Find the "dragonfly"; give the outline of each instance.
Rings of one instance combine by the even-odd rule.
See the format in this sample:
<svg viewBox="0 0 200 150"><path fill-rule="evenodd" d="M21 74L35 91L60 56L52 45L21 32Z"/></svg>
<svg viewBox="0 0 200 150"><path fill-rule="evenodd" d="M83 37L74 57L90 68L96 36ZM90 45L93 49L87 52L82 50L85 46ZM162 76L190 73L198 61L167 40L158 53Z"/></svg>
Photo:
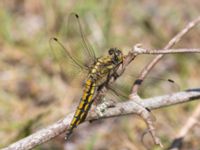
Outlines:
<svg viewBox="0 0 200 150"><path fill-rule="evenodd" d="M121 64L123 63L124 57L124 56L121 50L117 48L110 48L108 51L107 55L96 58L94 51L90 46L89 43L85 37L82 28L79 18L79 15L75 13L71 13L69 17L68 22L71 22L70 18L75 19L79 30L83 45L87 54L91 59L92 63L90 66L84 65L71 55L68 49L56 38L52 38L51 40L52 40L58 44L61 48L62 54L66 56L66 58L70 59L72 62L81 68L83 68L87 70L88 74L86 78L85 83L83 89L83 93L80 99L80 101L75 112L67 131L65 139L67 139L68 140L73 131L74 127L75 128L81 123L85 120L93 102L94 102L94 98L98 91L104 86L106 86L109 79L116 71ZM56 51L51 45L51 50L52 49L54 54L57 55L57 49ZM62 65L60 69L63 69Z"/></svg>
<svg viewBox="0 0 200 150"><path fill-rule="evenodd" d="M69 136L72 132L72 130L82 122L84 121L89 111L94 100L94 98L95 92L99 89L97 88L105 84L107 80L111 75L111 73L114 69L115 71L123 61L123 54L120 49L115 48L111 48L110 50L109 48L108 54L107 56L103 56L97 59L97 60L93 65L89 71L89 72L85 85L82 97L75 113L73 119L70 124L66 137L70 137Z"/></svg>
<svg viewBox="0 0 200 150"><path fill-rule="evenodd" d="M59 50L56 49L52 47L52 43L50 42L51 49L55 57L59 63L62 71L66 68L66 64L65 60L67 59L74 64L83 70L87 70L87 75L85 81L81 98L70 124L67 130L66 134L65 139L68 140L74 129L85 120L98 92L104 87L108 88L108 83L110 78L114 76L116 76L117 69L122 65L125 58L125 56L122 51L118 48L110 48L107 53L107 55L103 56L97 58L92 47L87 39L84 34L83 31L81 23L79 19L79 15L75 13L71 13L68 18L68 22L67 29L70 29L71 29L70 25L74 27L75 27L76 32L78 32L80 37L81 37L81 43L84 49L83 53L86 55L90 63L88 63L85 65L76 58L71 55L69 46L66 48L57 38L53 38L50 40L54 42L59 46ZM58 53L64 57L64 62L59 58L61 57L56 55L58 55ZM67 37L71 34L69 30L67 33Z"/></svg>

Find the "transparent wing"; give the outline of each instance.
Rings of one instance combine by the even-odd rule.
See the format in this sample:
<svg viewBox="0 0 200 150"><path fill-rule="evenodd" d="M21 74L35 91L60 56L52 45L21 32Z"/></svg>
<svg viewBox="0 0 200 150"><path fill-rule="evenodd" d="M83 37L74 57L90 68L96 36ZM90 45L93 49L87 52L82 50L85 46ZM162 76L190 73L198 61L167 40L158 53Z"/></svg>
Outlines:
<svg viewBox="0 0 200 150"><path fill-rule="evenodd" d="M79 72L84 72L82 71L87 70L87 66L86 68L79 60L72 56L69 52L69 48L65 48L68 46L64 46L57 38L51 38L49 42L50 44L50 48L53 60L59 67L60 74L63 79L67 80L69 79Z"/></svg>
<svg viewBox="0 0 200 150"><path fill-rule="evenodd" d="M71 13L68 18L67 21L66 26L67 24L67 30L61 30L61 33L67 42L70 49L69 49L71 53L75 54L79 59L80 62L86 66L88 66L88 64L90 64L96 61L96 58L94 50L89 42L87 37L88 37L91 35L88 28L82 24L80 20L79 15L75 13Z"/></svg>
<svg viewBox="0 0 200 150"><path fill-rule="evenodd" d="M131 89L132 85L137 78L135 75L123 74L114 84L110 85L109 86L108 90L109 90L106 95L107 98L108 96L108 99L112 99L113 95L115 100L116 98L121 101L128 100L131 93ZM154 94L150 91L152 90L152 86L159 85L167 87L172 91L173 89L173 92L175 87L177 91L178 84L173 80L171 79L165 79L153 77L148 77L145 81L143 85L143 87L141 91L144 93L138 95L142 96L146 95L146 89L148 92L149 90L151 94ZM151 118L154 121L156 121L156 117L154 115L150 110L151 109L145 108L146 110L150 112ZM138 102L136 101L134 102L142 107L144 107ZM160 86L155 87L159 89L160 89ZM153 83L154 83L154 85L150 84Z"/></svg>
<svg viewBox="0 0 200 150"><path fill-rule="evenodd" d="M178 84L174 79L167 78L163 78L157 77L149 76L144 82L141 87L142 91L139 93L143 93L141 94L147 96L160 95L161 91L162 93L164 92L165 94L169 94L175 92L180 91L180 88Z"/></svg>
<svg viewBox="0 0 200 150"><path fill-rule="evenodd" d="M122 101L127 101L129 99L130 91L131 91L129 87L128 89L126 86L121 85L117 83L114 84L110 86L109 85L108 92L107 91L106 96L107 98L112 100L113 98ZM154 115L151 111L150 109L146 108L145 108L150 114L152 120L155 121L156 121L156 117ZM145 107L143 106L139 103L139 102L135 101L136 104L142 107Z"/></svg>
<svg viewBox="0 0 200 150"><path fill-rule="evenodd" d="M64 42L62 42L56 38L51 38L50 41L51 53L54 59L59 65L61 73L65 76L69 76L69 75L73 77L78 73L84 71L82 70L88 71L90 64L93 64L96 59L95 54L86 37L83 32L83 29L80 22L79 17L76 13L71 13L68 18L66 23L64 22L63 24L67 24L67 26L66 30L60 30L61 34L60 35L63 40L64 38Z"/></svg>
<svg viewBox="0 0 200 150"><path fill-rule="evenodd" d="M91 62L97 61L96 60L96 58L94 50L91 45L86 36L84 32L83 33L83 28L81 22L79 18L79 15L75 13L71 13L69 17L68 24L68 28L69 30L67 31L69 35L70 32L74 32L79 31L78 34L80 35L76 37L82 38L77 41L81 40L80 41L84 51L84 55L87 55Z"/></svg>
<svg viewBox="0 0 200 150"><path fill-rule="evenodd" d="M173 79L165 78L164 76L164 78L149 76L142 82L138 80L137 79L137 75L133 74L130 74L126 73L116 81L115 86L116 87L121 91L126 94L130 94L132 86L134 82L138 82L138 84L142 84L140 88L139 93L142 96L151 96L160 94L161 92L170 93L175 91L179 91L179 86Z"/></svg>

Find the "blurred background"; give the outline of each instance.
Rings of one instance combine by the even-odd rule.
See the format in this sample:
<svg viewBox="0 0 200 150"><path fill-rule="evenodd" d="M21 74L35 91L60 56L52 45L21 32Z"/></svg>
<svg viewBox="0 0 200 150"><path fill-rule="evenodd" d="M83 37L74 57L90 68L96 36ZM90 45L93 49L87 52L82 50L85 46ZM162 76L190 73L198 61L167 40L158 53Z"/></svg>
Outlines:
<svg viewBox="0 0 200 150"><path fill-rule="evenodd" d="M52 58L49 42L50 38L55 36L64 44L69 41L66 38L67 18L71 12L79 13L81 22L83 25L83 30L98 56L105 54L110 47L117 47L122 49L125 54L137 43L142 43L145 48L159 49L164 47L171 38L184 28L187 23L200 15L200 4L199 0L170 0L166 1L152 0L123 0L125 1L115 0L108 1L88 0L60 0L56 1L52 0L31 0L27 1L23 0L0 0L0 123L0 147L3 147L55 122L74 110L80 99L83 79L71 68L70 63L65 65L69 75L63 79L59 69L59 62ZM140 150L145 149L141 141L141 137L146 128L145 123L139 117L133 116L123 116L125 117L114 118L82 124L74 131L70 141L66 143L64 140L65 133L50 141L35 148L37 150L55 149L62 150ZM167 55L154 69L151 73L148 79L140 89L140 95L145 98L153 96L167 94L189 88L199 87L200 73L199 65L200 61L200 54L181 54L177 55ZM198 103L197 101L153 111L156 118L156 124L157 132L166 148L192 113ZM152 56L145 55L138 57L134 60L120 80L119 84L123 82L122 86L127 95L131 85L125 83L132 83L134 79L133 75L137 76L143 67L152 60ZM200 25L186 35L175 47L178 48L199 48L200 34ZM200 128L195 126L192 131L187 135L183 146L183 150L199 150ZM71 33L69 38L71 43L72 55L79 59L81 52L80 43L76 40L80 35ZM169 79L173 79L179 87L170 84L156 78ZM151 145L152 149L156 150L160 149L153 146L149 135L145 139L145 143ZM76 76L70 76L72 74Z"/></svg>

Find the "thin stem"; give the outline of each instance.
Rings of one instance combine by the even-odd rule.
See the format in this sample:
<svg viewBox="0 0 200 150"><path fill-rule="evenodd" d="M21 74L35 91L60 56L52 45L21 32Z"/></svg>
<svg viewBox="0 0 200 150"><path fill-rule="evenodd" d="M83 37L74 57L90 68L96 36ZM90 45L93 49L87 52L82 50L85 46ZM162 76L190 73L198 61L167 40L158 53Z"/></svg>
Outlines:
<svg viewBox="0 0 200 150"><path fill-rule="evenodd" d="M133 52L136 52L138 55L143 54L149 54L153 55L164 54L170 54L185 53L200 53L200 49L196 48L191 48L193 49L189 48L188 49L186 48L183 48L179 49L160 49L156 50L155 48L155 50L141 49L138 51L139 50L135 51Z"/></svg>
<svg viewBox="0 0 200 150"><path fill-rule="evenodd" d="M142 82L146 77L155 65L163 58L164 54L161 54L157 56L146 66L144 68L141 72L138 79L135 82L132 87L132 93L137 93L138 89ZM185 34L186 36L186 32L187 33L192 29L197 26L200 22L200 16L198 17L194 20L188 23L184 29L180 32L173 38L172 38L164 48L166 51L166 49L170 49L172 47L182 39ZM141 82L138 82L139 81Z"/></svg>
<svg viewBox="0 0 200 150"><path fill-rule="evenodd" d="M170 150L177 150L181 149L181 145L182 145L184 139L192 128L196 125L197 125L199 121L198 119L200 115L200 104L198 104L198 105L193 113L188 119L185 124L180 130L177 136L176 137L173 141L169 149Z"/></svg>

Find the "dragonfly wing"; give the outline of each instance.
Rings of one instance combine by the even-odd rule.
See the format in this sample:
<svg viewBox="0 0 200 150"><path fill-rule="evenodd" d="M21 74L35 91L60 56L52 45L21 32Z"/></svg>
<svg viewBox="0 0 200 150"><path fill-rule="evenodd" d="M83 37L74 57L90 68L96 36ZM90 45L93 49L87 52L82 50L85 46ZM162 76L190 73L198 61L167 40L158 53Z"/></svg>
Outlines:
<svg viewBox="0 0 200 150"><path fill-rule="evenodd" d="M62 31L63 37L66 37L66 41L67 41L71 51L73 53L79 58L80 62L85 65L88 66L88 64L94 63L96 60L95 52L87 38L87 37L91 35L88 28L85 28L87 27L82 25L86 25L81 22L81 21L78 14L74 13L71 13L68 18L67 21L67 30L63 32Z"/></svg>
<svg viewBox="0 0 200 150"><path fill-rule="evenodd" d="M71 13L68 18L66 23L62 23L67 25L67 29L65 26L64 30L60 30L60 35L64 41L65 42L62 42L56 38L51 38L50 40L51 54L52 54L55 61L59 64L61 73L65 76L69 76L69 75L73 77L78 74L84 70L88 72L89 68L89 66L95 62L96 60L95 54L93 49L89 43L86 36L83 32L83 28L80 21L79 16L75 13Z"/></svg>
<svg viewBox="0 0 200 150"><path fill-rule="evenodd" d="M69 50L70 49L66 47L68 46L64 46L57 38L51 38L49 42L50 42L50 48L51 52L50 52L52 55L53 61L55 61L55 64L59 66L59 70L61 75L64 79L72 77L74 77L80 72L82 72L87 71L87 67L86 67L77 59L70 54Z"/></svg>
<svg viewBox="0 0 200 150"><path fill-rule="evenodd" d="M136 82L136 83L141 85L139 92L140 96L145 96L143 97L149 96L153 94L160 94L158 93L163 92L170 93L175 91L179 91L179 86L174 80L167 78L167 76L162 78L160 77L149 75L144 81L142 81L138 79L138 75L134 74L130 72L128 72L125 74L117 80L114 84L115 86L113 87L117 87L121 91L123 91L123 93L130 94L133 83ZM154 91L156 92L153 92Z"/></svg>
<svg viewBox="0 0 200 150"><path fill-rule="evenodd" d="M76 25L79 30L78 29L79 33L80 36L78 37L81 37L81 41L82 45L84 48L85 54L89 56L88 58L91 59L92 62L95 62L96 60L96 58L94 50L91 45L87 38L87 37L83 31L83 28L81 22L79 18L79 15L75 13L71 13L69 20L74 20L76 21ZM68 24L70 27L71 22L74 22L72 21L68 21L69 24Z"/></svg>
<svg viewBox="0 0 200 150"><path fill-rule="evenodd" d="M148 96L152 96L152 94L155 95L160 95L161 92L166 94L170 94L176 91L180 91L180 87L179 87L178 83L177 83L172 79L165 77L164 78L156 77L150 75L147 79L144 80L144 83L142 83L141 89L143 89L140 93L143 95Z"/></svg>

